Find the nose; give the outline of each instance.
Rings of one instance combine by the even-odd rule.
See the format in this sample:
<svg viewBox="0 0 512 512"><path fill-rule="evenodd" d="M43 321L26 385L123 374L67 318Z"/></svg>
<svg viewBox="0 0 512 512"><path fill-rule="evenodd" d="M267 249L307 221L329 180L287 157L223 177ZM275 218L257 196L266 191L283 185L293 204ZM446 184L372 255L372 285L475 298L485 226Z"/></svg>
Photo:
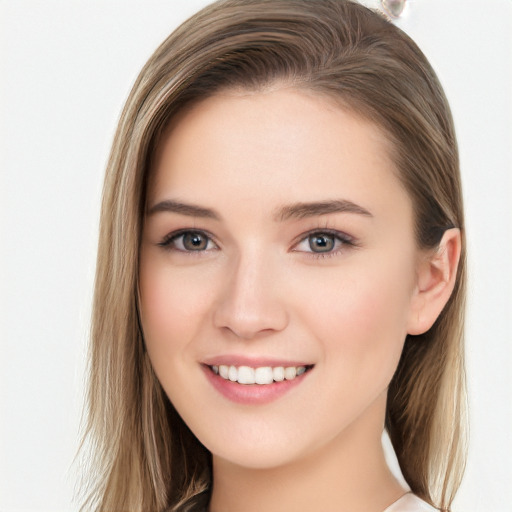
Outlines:
<svg viewBox="0 0 512 512"><path fill-rule="evenodd" d="M279 272L271 262L256 254L252 254L239 258L236 264L226 271L228 275L220 294L214 314L214 321L215 327L231 332L241 339L252 339L259 336L281 331L287 326L289 320L282 289L279 285Z"/></svg>

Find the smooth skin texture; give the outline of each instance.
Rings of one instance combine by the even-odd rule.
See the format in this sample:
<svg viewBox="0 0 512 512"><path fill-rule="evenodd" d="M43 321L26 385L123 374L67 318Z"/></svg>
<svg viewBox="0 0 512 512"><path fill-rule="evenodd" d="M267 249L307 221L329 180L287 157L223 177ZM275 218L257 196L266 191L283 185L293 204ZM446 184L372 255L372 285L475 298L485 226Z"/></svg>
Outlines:
<svg viewBox="0 0 512 512"><path fill-rule="evenodd" d="M152 364L165 391L188 426L213 455L214 481L210 511L325 511L380 512L405 493L386 467L381 442L388 385L396 368L407 333L421 333L432 325L452 291L460 247L459 231L447 230L439 250L431 255L419 250L415 244L412 206L388 156L388 142L377 127L320 96L281 84L263 92L227 91L200 102L179 116L163 143L150 182L140 261L140 307L145 341ZM204 361L220 356L282 359L314 365L299 384L277 400L258 405L236 404L215 390L205 375ZM350 209L326 212L340 207L339 201L349 202Z"/></svg>

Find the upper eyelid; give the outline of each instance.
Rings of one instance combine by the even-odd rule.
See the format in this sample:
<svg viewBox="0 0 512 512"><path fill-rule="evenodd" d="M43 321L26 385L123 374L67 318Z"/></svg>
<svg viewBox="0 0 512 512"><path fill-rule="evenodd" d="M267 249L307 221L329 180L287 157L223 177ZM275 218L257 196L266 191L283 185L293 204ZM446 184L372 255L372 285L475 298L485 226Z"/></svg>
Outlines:
<svg viewBox="0 0 512 512"><path fill-rule="evenodd" d="M325 228L316 228L301 234L296 239L293 244L294 246L303 241L309 237L316 234L322 234L329 235L333 236L346 243L350 243L355 244L357 240L352 236L344 232L335 229Z"/></svg>

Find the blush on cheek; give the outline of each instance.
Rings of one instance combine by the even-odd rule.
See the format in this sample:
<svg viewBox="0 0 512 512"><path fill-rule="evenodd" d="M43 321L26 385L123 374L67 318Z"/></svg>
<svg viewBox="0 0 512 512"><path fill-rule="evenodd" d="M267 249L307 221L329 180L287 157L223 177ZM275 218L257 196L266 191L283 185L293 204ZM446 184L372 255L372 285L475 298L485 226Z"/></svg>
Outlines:
<svg viewBox="0 0 512 512"><path fill-rule="evenodd" d="M212 281L195 278L176 272L171 273L165 269L159 272L155 271L155 266L151 266L151 262L147 261L148 266L141 271L140 281L141 301L141 312L143 328L147 343L162 343L176 347L182 347L192 340L197 330L201 328L202 321L206 319L208 314L210 287L206 284Z"/></svg>
<svg viewBox="0 0 512 512"><path fill-rule="evenodd" d="M405 337L405 329L406 317L404 313L403 291L398 291L392 280L373 276L369 272L345 286L333 287L328 294L323 295L329 297L330 304L325 300L311 301L314 305L309 312L303 311L309 318L316 319L315 323L319 328L318 335L323 340L331 340L349 356L365 358L372 353L385 358L391 356L394 360L400 353Z"/></svg>

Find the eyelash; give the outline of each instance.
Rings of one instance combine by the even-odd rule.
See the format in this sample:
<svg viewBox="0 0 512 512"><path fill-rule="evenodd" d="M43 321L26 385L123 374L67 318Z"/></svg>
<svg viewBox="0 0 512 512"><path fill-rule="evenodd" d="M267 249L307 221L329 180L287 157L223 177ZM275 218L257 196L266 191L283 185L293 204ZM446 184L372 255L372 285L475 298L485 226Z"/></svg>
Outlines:
<svg viewBox="0 0 512 512"><path fill-rule="evenodd" d="M325 252L303 251L294 250L294 252L303 252L309 257L315 259L323 259L337 256L342 252L348 248L355 247L357 246L355 239L345 233L336 230L328 229L315 229L300 236L300 239L293 245L296 247L302 243L306 242L312 237L316 237L325 236L334 238L334 244L338 243L338 247L336 247L331 250Z"/></svg>
<svg viewBox="0 0 512 512"><path fill-rule="evenodd" d="M170 233L164 237L162 241L157 244L159 246L168 251L176 251L189 254L193 254L199 256L203 253L207 251L213 249L196 250L186 250L177 248L173 246L173 243L177 241L181 237L190 234L195 235L193 234L199 235L206 238L208 244L212 243L216 246L214 249L218 249L218 246L211 235L206 231L191 229L184 229L176 232Z"/></svg>
<svg viewBox="0 0 512 512"><path fill-rule="evenodd" d="M176 251L196 256L200 256L209 251L219 249L218 245L210 234L206 231L190 229L184 229L176 232L169 233L157 245L168 251ZM339 255L344 249L357 246L356 242L354 238L342 232L329 229L316 229L301 235L299 239L293 245L294 248L307 241L312 237L316 236L318 237L325 236L334 238L334 244L338 243L338 247L332 250L323 252L307 251L300 251L296 249L292 249L293 252L301 252L308 255L307 257L318 259L323 259ZM197 250L189 250L177 248L173 246L176 241L187 234L198 235L206 238L208 246L211 242L216 247Z"/></svg>

